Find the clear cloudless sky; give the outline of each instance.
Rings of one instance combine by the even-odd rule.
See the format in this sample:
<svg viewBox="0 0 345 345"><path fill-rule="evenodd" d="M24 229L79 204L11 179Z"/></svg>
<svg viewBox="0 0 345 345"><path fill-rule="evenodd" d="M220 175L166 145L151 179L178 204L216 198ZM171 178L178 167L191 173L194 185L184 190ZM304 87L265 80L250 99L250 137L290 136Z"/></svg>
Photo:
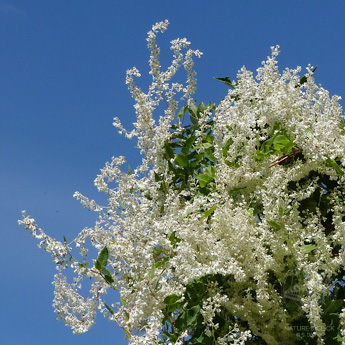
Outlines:
<svg viewBox="0 0 345 345"><path fill-rule="evenodd" d="M125 71L135 65L144 74L139 83L144 89L149 83L147 62L150 56L146 46L146 34L155 22L167 19L171 22L167 33L159 36L164 66L170 61L169 41L178 37L187 37L192 43L192 47L204 52L202 59L196 61L198 76L197 100L218 102L227 92L226 86L211 78L215 76L229 76L235 80L237 70L244 65L253 72L270 53L270 46L280 44L282 53L279 57L280 68L313 65L319 65L315 78L333 94L345 95L345 2L341 0L326 1L226 0L146 0L104 0L100 1L82 0L0 0L0 217L1 221L0 240L0 345L69 345L108 344L123 345L127 342L120 329L99 315L96 325L86 334L74 336L62 321L57 321L52 307L54 266L49 254L36 248L37 242L17 224L22 208L26 210L49 235L62 240L64 235L70 240L84 227L93 225L96 216L82 207L72 196L75 190L97 200L105 200L92 184L94 179L104 165L112 156L125 155L133 168L140 158L134 143L120 136L112 125L112 118L118 116L128 129L135 120L132 100L125 84Z"/></svg>

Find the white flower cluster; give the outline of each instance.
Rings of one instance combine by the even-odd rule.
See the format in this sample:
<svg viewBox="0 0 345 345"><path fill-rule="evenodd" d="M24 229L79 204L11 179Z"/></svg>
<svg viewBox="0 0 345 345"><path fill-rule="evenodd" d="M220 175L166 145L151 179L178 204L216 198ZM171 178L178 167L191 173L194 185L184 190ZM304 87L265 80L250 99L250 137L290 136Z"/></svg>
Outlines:
<svg viewBox="0 0 345 345"><path fill-rule="evenodd" d="M215 319L216 314L221 312L220 305L228 303L228 299L227 296L222 296L218 291L214 296L207 298L207 300L203 302L203 306L201 310L201 313L204 319L203 323L206 325L206 329L205 333L209 336L213 335L213 330L215 330L219 328L219 324L214 324L213 320Z"/></svg>
<svg viewBox="0 0 345 345"><path fill-rule="evenodd" d="M296 336L289 325L304 312L321 345L324 334L321 303L322 297L329 292L329 282L325 277L334 275L344 268L345 208L345 137L342 125L342 109L336 96L330 97L327 91L314 83L311 65L303 83L299 75L300 69L285 69L281 75L277 66L278 47L272 47L272 54L257 71L256 77L244 67L239 71L235 85L216 109L212 125L215 162L214 189L207 193L198 193L198 180L190 176L188 189L177 189L171 167L177 160L167 159L164 144L174 141L173 122L177 133L182 132L182 122L175 122L179 102L173 97L180 92L188 105L193 104L191 96L195 91L195 75L192 57L202 54L188 48L190 44L185 38L172 41L173 61L167 71L161 72L156 36L158 31L164 32L169 24L165 21L156 24L148 34L152 83L146 94L135 83L133 77L140 77L136 67L128 71L126 82L135 101L137 119L132 132L127 132L116 118L114 125L131 138L136 136L143 158L142 164L129 174L120 169L125 162L124 157L114 158L94 181L97 188L110 196L108 206L100 206L80 194L74 195L101 216L93 229L84 229L74 241L84 259L77 261L72 255L69 245L53 240L34 224L34 220L25 215L21 222L41 243L42 248L52 253L59 270L56 277L54 305L59 316L78 333L86 331L93 323L96 308L101 309L105 316L119 324L127 334L130 344L143 345L162 344L162 322L167 297L177 295L183 299L188 284L202 277L216 275L231 277L228 288L222 287L205 299L201 311L209 335L219 327L213 320L222 307L230 314L247 325L248 329L238 322L231 323L227 332L217 339L217 344L243 344L255 334L269 344L290 344L296 342ZM90 298L83 299L76 290L79 283L70 286L60 270L70 265L78 276L94 278ZM291 277L300 277L295 283L303 293L300 297L301 309L291 312L284 301L284 292ZM123 305L109 307L102 298L109 288L119 289ZM105 263L100 257L88 266L87 238L98 251L107 248ZM170 82L181 65L187 71L187 80L185 85ZM154 110L163 102L167 108L157 121L154 117ZM209 121L210 115L206 110L199 118L201 126ZM185 328L174 344L182 344L189 330ZM326 199L329 207L328 213L321 207ZM317 194L319 202L310 206ZM341 315L343 328L345 323L344 310Z"/></svg>
<svg viewBox="0 0 345 345"><path fill-rule="evenodd" d="M228 334L227 334L222 338L219 339L217 345L226 345L230 344L235 345L245 345L248 340L252 338L252 333L248 330L244 331L240 331L240 330L237 324L235 324L233 328L230 329Z"/></svg>

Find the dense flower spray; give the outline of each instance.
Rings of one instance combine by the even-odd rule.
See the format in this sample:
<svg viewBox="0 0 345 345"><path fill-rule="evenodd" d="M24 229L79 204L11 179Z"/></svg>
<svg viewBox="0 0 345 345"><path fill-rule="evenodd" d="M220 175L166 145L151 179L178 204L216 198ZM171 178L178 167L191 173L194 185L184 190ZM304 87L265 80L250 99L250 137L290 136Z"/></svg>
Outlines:
<svg viewBox="0 0 345 345"><path fill-rule="evenodd" d="M95 228L84 228L72 243L57 241L45 234L24 211L21 222L40 242L40 247L52 253L58 272L55 276L55 311L75 333L86 332L94 323L97 308L107 318L118 323L125 332L130 344L146 345L159 344L344 344L345 320L343 276L345 261L344 243L345 233L345 135L342 111L338 96L330 97L328 91L315 84L313 75L316 69L309 65L306 76L299 77L301 68L287 69L280 73L277 66L278 46L272 48L272 53L257 71L256 77L244 67L238 73L236 81L220 78L230 89L219 105L196 104L192 98L196 85L193 57L201 57L201 51L189 49L190 43L185 39L172 40L173 61L166 71L161 71L156 35L166 30L168 25L167 21L154 24L148 36L152 82L146 93L135 84L134 77L141 77L136 67L127 72L126 82L134 100L137 119L131 132L122 127L119 119L114 119L114 125L129 138L136 137L143 161L134 171L124 172L125 157L113 158L95 179L96 187L108 195L108 207L101 206L77 192L75 196L86 207L100 214ZM79 291L84 278L93 278L89 297L83 297ZM108 289L119 290L122 302L114 305L106 299ZM185 84L171 82L174 75L183 66L187 75ZM70 284L63 273L65 268L73 268L76 278ZM87 247L90 243L99 251L98 258L89 258ZM158 118L153 115L162 103L165 109Z"/></svg>

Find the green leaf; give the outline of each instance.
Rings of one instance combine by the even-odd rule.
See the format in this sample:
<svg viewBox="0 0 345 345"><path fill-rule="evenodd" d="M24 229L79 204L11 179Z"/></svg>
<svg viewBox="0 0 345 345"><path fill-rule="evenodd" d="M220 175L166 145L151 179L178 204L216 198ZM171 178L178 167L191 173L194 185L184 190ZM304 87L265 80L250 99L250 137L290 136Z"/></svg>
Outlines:
<svg viewBox="0 0 345 345"><path fill-rule="evenodd" d="M188 154L196 138L196 136L192 136L188 138L184 144L182 148L181 152L186 155Z"/></svg>
<svg viewBox="0 0 345 345"><path fill-rule="evenodd" d="M110 307L105 303L104 303L108 311L113 315L114 315L114 312L111 307Z"/></svg>
<svg viewBox="0 0 345 345"><path fill-rule="evenodd" d="M233 141L230 137L225 144L222 150L223 156L226 157L229 149L232 144L233 144Z"/></svg>
<svg viewBox="0 0 345 345"><path fill-rule="evenodd" d="M275 136L273 142L273 148L277 151L283 151L283 153L287 154L292 148L296 146L294 142L289 139L286 135L282 134L279 134Z"/></svg>
<svg viewBox="0 0 345 345"><path fill-rule="evenodd" d="M186 106L182 107L179 112L177 116L179 120L183 117L188 109L188 108L187 104Z"/></svg>
<svg viewBox="0 0 345 345"><path fill-rule="evenodd" d="M314 244L310 244L308 245L303 245L302 248L306 254L310 253L311 252L317 248L318 246Z"/></svg>
<svg viewBox="0 0 345 345"><path fill-rule="evenodd" d="M292 207L288 207L288 208L284 210L284 215L288 215L293 209Z"/></svg>
<svg viewBox="0 0 345 345"><path fill-rule="evenodd" d="M195 177L198 179L200 187L202 188L206 186L212 179L212 177L208 175L204 174L200 174Z"/></svg>
<svg viewBox="0 0 345 345"><path fill-rule="evenodd" d="M108 269L107 269L104 267L102 267L101 272L103 273L105 281L110 284L114 282L114 279L113 279L111 274Z"/></svg>
<svg viewBox="0 0 345 345"><path fill-rule="evenodd" d="M98 262L100 261L96 261L95 264L95 268L99 270L100 272L102 268L102 267L100 263Z"/></svg>
<svg viewBox="0 0 345 345"><path fill-rule="evenodd" d="M168 193L168 186L166 182L164 181L166 180L162 180L162 182L160 190L164 192L164 193Z"/></svg>
<svg viewBox="0 0 345 345"><path fill-rule="evenodd" d="M298 87L300 86L307 82L307 76L303 76L300 80L299 83L294 87ZM312 71L313 74L316 70L318 66L316 66Z"/></svg>
<svg viewBox="0 0 345 345"><path fill-rule="evenodd" d="M257 148L256 157L255 157L257 161L261 161L270 155L277 155L282 153L286 155L290 153L292 149L297 147L293 140L290 137L286 130L282 129L270 138L266 140L261 144L257 136Z"/></svg>
<svg viewBox="0 0 345 345"><path fill-rule="evenodd" d="M107 247L104 247L99 254L97 260L95 264L95 267L100 270L101 270L102 267L106 266L108 259L109 255Z"/></svg>
<svg viewBox="0 0 345 345"><path fill-rule="evenodd" d="M204 217L206 217L206 218L210 216L212 213L217 207L217 205L215 205L208 210L204 212Z"/></svg>
<svg viewBox="0 0 345 345"><path fill-rule="evenodd" d="M192 344L199 345L215 345L213 337L208 337L205 333L205 331L203 331L201 335L196 339L196 343L194 343Z"/></svg>
<svg viewBox="0 0 345 345"><path fill-rule="evenodd" d="M166 153L167 159L169 160L173 158L174 156L175 155L173 150L169 142L167 141L169 140L166 140L164 146Z"/></svg>
<svg viewBox="0 0 345 345"><path fill-rule="evenodd" d="M196 146L197 149L206 149L214 147L214 145L212 143L208 142L204 142L200 145Z"/></svg>
<svg viewBox="0 0 345 345"><path fill-rule="evenodd" d="M131 334L126 328L122 328L125 333L125 337L128 339L130 339L132 335Z"/></svg>
<svg viewBox="0 0 345 345"><path fill-rule="evenodd" d="M145 193L145 195L144 195L148 200L152 200L152 198L149 193Z"/></svg>
<svg viewBox="0 0 345 345"><path fill-rule="evenodd" d="M197 108L194 104L190 104L188 108L189 111L191 116L195 118L197 121Z"/></svg>
<svg viewBox="0 0 345 345"><path fill-rule="evenodd" d="M170 306L174 305L177 301L181 299L183 297L180 295L173 294L171 295L167 295L169 296L165 297L164 302L166 305Z"/></svg>
<svg viewBox="0 0 345 345"><path fill-rule="evenodd" d="M155 182L158 182L162 180L160 176L155 172L154 171Z"/></svg>
<svg viewBox="0 0 345 345"><path fill-rule="evenodd" d="M208 143L213 144L214 142L214 137L211 135L207 135L206 138L205 138Z"/></svg>
<svg viewBox="0 0 345 345"><path fill-rule="evenodd" d="M190 119L193 124L196 125L198 124L198 119L194 116L190 114Z"/></svg>
<svg viewBox="0 0 345 345"><path fill-rule="evenodd" d="M176 322L176 326L180 329L186 329L191 327L196 324L197 319L200 314L201 305L199 304L198 304L184 311L177 320Z"/></svg>
<svg viewBox="0 0 345 345"><path fill-rule="evenodd" d="M334 159L330 159L329 156L326 161L327 164L336 170L337 173L341 176L343 176L345 174L344 172L337 163Z"/></svg>
<svg viewBox="0 0 345 345"><path fill-rule="evenodd" d="M127 323L129 319L129 315L127 311L125 311L125 320Z"/></svg>
<svg viewBox="0 0 345 345"><path fill-rule="evenodd" d="M328 300L324 303L323 308L324 312L325 310L325 314L329 314L333 313L340 312L341 309L343 305L343 300Z"/></svg>
<svg viewBox="0 0 345 345"><path fill-rule="evenodd" d="M202 101L198 106L197 111L198 116L199 114L204 112L207 108L207 107Z"/></svg>
<svg viewBox="0 0 345 345"><path fill-rule="evenodd" d="M216 162L216 159L214 155L213 156L213 151L210 147L210 149L206 149L205 151L205 155L212 163Z"/></svg>
<svg viewBox="0 0 345 345"><path fill-rule="evenodd" d="M128 175L130 176L132 174L131 169L129 164L128 166Z"/></svg>
<svg viewBox="0 0 345 345"><path fill-rule="evenodd" d="M187 156L182 153L181 153L175 158L175 162L180 166L183 167L188 168L189 164Z"/></svg>
<svg viewBox="0 0 345 345"><path fill-rule="evenodd" d="M176 175L175 167L174 166L170 161L169 159L168 164L169 172L172 172L174 176L175 175Z"/></svg>
<svg viewBox="0 0 345 345"><path fill-rule="evenodd" d="M153 279L155 275L156 267L155 263L153 263L149 274L149 278L152 279Z"/></svg>
<svg viewBox="0 0 345 345"><path fill-rule="evenodd" d="M209 102L208 106L210 110L210 112L213 112L216 108L216 104L211 102ZM212 122L213 124L213 121Z"/></svg>
<svg viewBox="0 0 345 345"><path fill-rule="evenodd" d="M173 231L169 237L169 240L174 248L176 247L177 243L181 242L181 239L177 237L176 236L176 231Z"/></svg>
<svg viewBox="0 0 345 345"><path fill-rule="evenodd" d="M267 223L272 227L277 230L279 230L281 228L279 224L273 221L268 220Z"/></svg>
<svg viewBox="0 0 345 345"><path fill-rule="evenodd" d="M235 84L232 83L228 76L227 76L223 78L215 77L213 78L222 82L228 86L233 89L235 88Z"/></svg>
<svg viewBox="0 0 345 345"><path fill-rule="evenodd" d="M123 306L127 306L126 305L127 302L125 298L121 297L120 298L121 302Z"/></svg>
<svg viewBox="0 0 345 345"><path fill-rule="evenodd" d="M216 172L215 167L210 165L208 165L205 169L206 176L207 175L211 177L211 178L215 178Z"/></svg>
<svg viewBox="0 0 345 345"><path fill-rule="evenodd" d="M65 247L67 244L67 240L65 236L63 236L64 243Z"/></svg>
<svg viewBox="0 0 345 345"><path fill-rule="evenodd" d="M162 267L162 266L171 259L169 258L171 257L167 256L162 259L162 260L155 263L155 267L158 268Z"/></svg>

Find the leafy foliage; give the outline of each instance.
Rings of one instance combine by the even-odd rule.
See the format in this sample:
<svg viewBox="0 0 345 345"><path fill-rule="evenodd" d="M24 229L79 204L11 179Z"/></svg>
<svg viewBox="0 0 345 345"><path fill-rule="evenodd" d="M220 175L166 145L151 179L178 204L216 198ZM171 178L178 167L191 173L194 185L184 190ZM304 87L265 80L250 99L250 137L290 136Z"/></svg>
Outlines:
<svg viewBox="0 0 345 345"><path fill-rule="evenodd" d="M165 142L164 146L165 150L165 157L169 162L169 171L173 176L173 186L180 191L191 188L190 183L190 178L197 178L199 185L198 189L199 193L207 195L215 187L214 183L215 171L214 164L217 160L214 156L214 151L212 130L213 120L207 122L203 132L203 138L201 142L196 142L196 131L200 129L199 120L203 112L207 111L211 113L215 110L215 104L209 103L207 107L204 103L200 103L197 108L194 104L188 106L184 106L180 111L177 116L179 120L183 119L188 111L191 124L184 127L182 131L174 132L170 140ZM176 124L170 127L173 131L179 128ZM162 181L162 190L164 185ZM159 180L158 176L155 177Z"/></svg>

